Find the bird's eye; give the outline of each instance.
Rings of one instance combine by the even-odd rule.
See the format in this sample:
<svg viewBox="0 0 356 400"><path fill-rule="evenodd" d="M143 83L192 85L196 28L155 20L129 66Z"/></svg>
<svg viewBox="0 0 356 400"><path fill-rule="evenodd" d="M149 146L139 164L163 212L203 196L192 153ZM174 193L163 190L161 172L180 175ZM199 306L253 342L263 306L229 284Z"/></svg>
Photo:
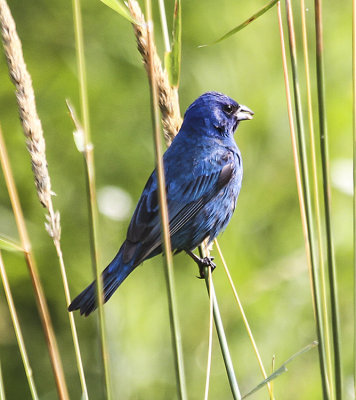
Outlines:
<svg viewBox="0 0 356 400"><path fill-rule="evenodd" d="M223 109L226 114L231 115L234 111L234 107L230 104L226 104L228 105L225 105Z"/></svg>

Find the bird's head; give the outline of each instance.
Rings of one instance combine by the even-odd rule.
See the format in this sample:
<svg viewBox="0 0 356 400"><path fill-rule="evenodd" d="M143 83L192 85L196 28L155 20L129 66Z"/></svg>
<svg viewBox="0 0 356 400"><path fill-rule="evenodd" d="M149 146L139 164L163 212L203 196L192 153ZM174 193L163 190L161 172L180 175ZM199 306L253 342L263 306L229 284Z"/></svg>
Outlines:
<svg viewBox="0 0 356 400"><path fill-rule="evenodd" d="M184 122L198 129L204 126L211 132L211 134L226 136L233 135L240 121L245 120L249 120L253 118L253 111L247 107L238 103L229 97L221 93L215 92L207 92L202 95L189 106L184 117Z"/></svg>

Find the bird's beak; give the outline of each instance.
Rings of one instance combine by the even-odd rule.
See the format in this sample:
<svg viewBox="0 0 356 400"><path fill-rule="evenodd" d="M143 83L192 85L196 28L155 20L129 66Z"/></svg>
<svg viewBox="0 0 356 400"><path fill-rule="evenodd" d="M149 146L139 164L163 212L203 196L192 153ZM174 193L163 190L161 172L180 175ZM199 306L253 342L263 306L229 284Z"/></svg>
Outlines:
<svg viewBox="0 0 356 400"><path fill-rule="evenodd" d="M253 118L254 112L246 106L241 104L235 114L237 118L238 121L245 120L250 120Z"/></svg>

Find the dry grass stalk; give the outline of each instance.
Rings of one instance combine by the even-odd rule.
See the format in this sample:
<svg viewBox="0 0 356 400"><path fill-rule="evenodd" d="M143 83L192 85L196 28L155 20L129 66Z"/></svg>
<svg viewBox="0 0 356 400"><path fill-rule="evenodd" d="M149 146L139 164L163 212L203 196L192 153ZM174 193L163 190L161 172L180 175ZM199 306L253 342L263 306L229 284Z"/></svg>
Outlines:
<svg viewBox="0 0 356 400"><path fill-rule="evenodd" d="M35 183L40 202L48 211L46 229L54 243L59 260L67 306L70 302L70 294L60 242L60 215L58 211L54 213L50 178L47 163L42 125L37 113L34 92L30 75L27 70L23 55L21 42L17 34L15 23L5 0L0 0L0 21L2 38L10 76L16 88L16 96L21 120L28 150L30 154ZM40 313L44 323L44 330L49 341L50 351L53 366L60 398L67 399L68 395L63 372L45 300L37 274L29 262L30 271L34 282L35 290L40 306ZM77 335L73 315L69 314L78 367L84 398L87 398L87 392Z"/></svg>
<svg viewBox="0 0 356 400"><path fill-rule="evenodd" d="M53 328L45 297L39 277L31 245L17 191L6 149L0 126L0 162L3 172L16 223L25 257L34 290L37 305L47 343L58 392L60 399L69 399L68 395L61 361ZM1 7L3 0L0 0ZM3 11L0 6L0 13Z"/></svg>
<svg viewBox="0 0 356 400"><path fill-rule="evenodd" d="M11 78L16 88L16 96L19 108L19 111L26 139L27 146L31 156L32 168L34 173L37 190L41 202L43 206L49 208L49 204L51 196L51 184L47 169L47 163L45 155L45 142L43 137L42 126L37 114L34 93L32 86L32 81L25 64L23 56L21 42L17 34L15 23L5 0L0 0L0 16L1 30L4 48Z"/></svg>
<svg viewBox="0 0 356 400"><path fill-rule="evenodd" d="M15 23L7 4L5 0L0 0L0 17L1 31L5 54L8 65L10 76L16 88L16 98L18 103L19 113L25 136L27 148L30 154L33 173L39 199L41 203L49 212L48 222L46 228L50 236L59 242L60 236L60 217L58 212L54 213L51 197L52 195L50 177L48 171L42 125L37 113L35 99L31 77L27 70L23 55L21 42L17 34Z"/></svg>
<svg viewBox="0 0 356 400"><path fill-rule="evenodd" d="M174 137L178 132L182 123L179 106L177 89L170 86L167 72L162 67L161 61L157 53L157 48L153 46L151 54L153 58L153 75L156 80L156 84L158 89L159 101L159 105L162 117L162 122L166 144L169 146ZM137 1L135 0L129 0L128 5L131 15L138 24L133 24L135 34L137 42L138 49L142 57L145 68L149 77L150 53L148 44L147 25L144 16Z"/></svg>

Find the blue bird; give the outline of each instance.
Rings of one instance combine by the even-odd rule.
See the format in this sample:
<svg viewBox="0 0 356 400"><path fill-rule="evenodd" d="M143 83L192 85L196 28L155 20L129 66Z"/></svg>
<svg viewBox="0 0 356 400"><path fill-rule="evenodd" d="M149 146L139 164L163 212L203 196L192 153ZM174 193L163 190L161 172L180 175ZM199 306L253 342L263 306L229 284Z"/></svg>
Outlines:
<svg viewBox="0 0 356 400"><path fill-rule="evenodd" d="M210 243L226 227L234 211L241 186L243 171L241 155L233 136L240 121L252 119L253 112L247 107L239 104L227 96L217 92L207 92L201 96L188 107L180 130L163 157L172 250L176 252L185 251L198 262L201 272L204 265L214 266L211 259L201 259L191 252L207 238ZM155 169L148 180L140 198L128 228L126 239L115 257L102 273L104 296L104 302L108 301L118 287L134 269L144 261L162 253L161 229L157 191L158 191ZM95 281L75 298L68 308L70 312L79 309L81 314L87 316L97 308Z"/></svg>

